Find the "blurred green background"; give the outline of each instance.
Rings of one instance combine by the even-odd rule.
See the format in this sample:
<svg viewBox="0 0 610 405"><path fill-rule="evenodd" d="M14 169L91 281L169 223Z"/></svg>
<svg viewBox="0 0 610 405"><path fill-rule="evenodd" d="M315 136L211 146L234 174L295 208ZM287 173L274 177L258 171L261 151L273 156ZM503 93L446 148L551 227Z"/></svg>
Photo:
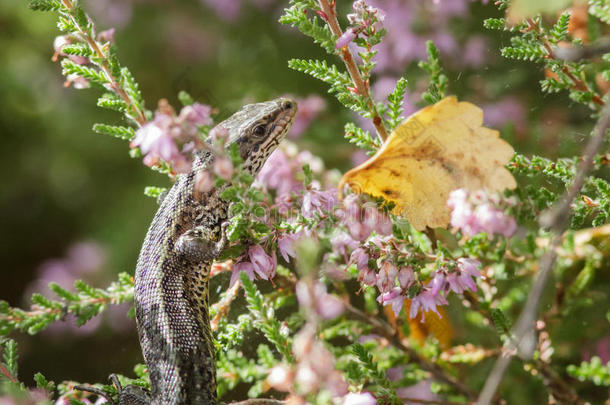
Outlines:
<svg viewBox="0 0 610 405"><path fill-rule="evenodd" d="M52 62L54 38L59 35L54 14L29 11L25 2L0 1L0 126L2 134L0 185L1 251L3 271L0 298L16 306L28 306L26 297L54 277L80 277L103 288L121 271L133 272L141 243L157 204L142 194L145 185L168 186L170 180L129 157L125 141L96 134L90 129L95 122L122 124L122 116L96 107L98 91L64 88L60 65ZM326 104L296 143L322 157L328 168L350 168L355 148L343 140L343 124L355 118L326 93L326 85L286 67L290 58L328 58L322 50L294 30L276 23L287 2L268 0L199 1L93 0L84 2L84 8L94 17L99 31L115 26L119 59L134 75L151 110L162 97L179 107L176 96L183 88L199 101L219 109L218 122L249 101L260 101L289 93L302 99L314 93L326 99ZM378 97L388 93L388 84L404 73L410 82L406 106L412 112L427 84L424 74L415 66L427 39L436 39L450 80L450 92L484 107L487 120L522 153L538 153L551 157L577 155L592 125L586 109L570 101L566 94L543 96L537 83L545 74L533 64L507 61L499 55L499 46L508 44L509 34L485 31L482 20L499 14L493 6L467 0L453 0L444 5L429 1L380 1L374 2L387 11L388 46L380 51L381 64L373 88ZM30 384L33 373L40 370L51 380L104 381L111 371L131 375L132 365L141 360L133 319L124 324L125 307L118 315L107 317L94 334L66 326L32 337L19 335L22 380ZM343 16L352 2L338 1ZM332 63L340 63L335 57L328 57ZM86 268L94 258L97 265Z"/></svg>

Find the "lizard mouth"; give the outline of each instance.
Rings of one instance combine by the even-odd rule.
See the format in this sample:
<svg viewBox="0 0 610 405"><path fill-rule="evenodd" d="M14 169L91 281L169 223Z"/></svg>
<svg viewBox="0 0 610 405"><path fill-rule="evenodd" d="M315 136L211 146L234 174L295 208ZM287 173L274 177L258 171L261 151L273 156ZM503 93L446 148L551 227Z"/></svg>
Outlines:
<svg viewBox="0 0 610 405"><path fill-rule="evenodd" d="M270 132L270 139L277 139L277 143L283 139L292 125L296 117L297 111L297 105L296 101L290 98L282 98L277 101L280 107L274 124Z"/></svg>

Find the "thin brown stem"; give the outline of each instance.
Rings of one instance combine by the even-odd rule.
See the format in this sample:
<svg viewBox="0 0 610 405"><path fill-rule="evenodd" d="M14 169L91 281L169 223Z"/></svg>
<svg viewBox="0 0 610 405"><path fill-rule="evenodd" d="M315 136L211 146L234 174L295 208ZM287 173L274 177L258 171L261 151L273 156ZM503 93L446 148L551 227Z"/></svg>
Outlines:
<svg viewBox="0 0 610 405"><path fill-rule="evenodd" d="M0 365L0 373L5 376L8 380L14 383L18 383L19 382L17 378L10 373L8 369L1 364Z"/></svg>
<svg viewBox="0 0 610 405"><path fill-rule="evenodd" d="M98 65L104 73L109 81L110 86L116 94L118 94L125 103L132 109L135 114L134 121L140 126L144 125L147 121L143 112L137 106L121 86L118 78L112 75L108 61L108 57L100 48L94 38L91 37L77 22L73 15L70 16L75 26L78 28L80 34L85 40L93 51L95 52L96 56L102 60ZM71 0L62 0L64 4L69 10L74 11L74 5Z"/></svg>
<svg viewBox="0 0 610 405"><path fill-rule="evenodd" d="M529 363L537 372L541 377L545 386L546 386L553 398L564 400L568 399L572 402L565 402L568 403L579 404L583 403L572 386L567 382L552 368L550 364L546 363L540 359L535 359L533 363ZM490 325L494 324L490 311L481 307L476 296L470 292L466 292L464 296L471 305L471 308L485 317ZM499 354L503 354L501 350Z"/></svg>
<svg viewBox="0 0 610 405"><path fill-rule="evenodd" d="M368 107L373 114L372 120L379 137L383 142L387 139L388 135L382 119L375 106L375 104L370 93L368 83L365 82L351 52L346 45L341 50L341 57L346 67L354 85L358 93L367 101ZM334 2L332 4L327 0L319 0L319 4L326 18L325 19L332 33L339 38L343 34L337 18Z"/></svg>
<svg viewBox="0 0 610 405"><path fill-rule="evenodd" d="M353 318L364 322L370 325L374 328L374 332L385 338L395 347L399 349L409 356L410 361L416 364L424 370L430 372L434 378L452 387L457 392L472 401L475 399L476 395L470 389L457 379L449 374L439 366L431 362L411 348L406 346L400 339L391 326L385 322L379 319L369 315L362 311L348 304L346 307L348 314Z"/></svg>
<svg viewBox="0 0 610 405"><path fill-rule="evenodd" d="M547 227L555 234L547 251L541 259L538 273L516 326L513 331L512 338L504 355L496 361L480 395L477 405L488 405L493 398L513 355L517 353L526 338L530 339L534 332L534 325L542 295L552 271L557 254L557 250L563 239L563 233L567 227L570 207L576 197L580 191L594 162L594 158L602 146L607 131L610 126L610 105L606 104L603 109L595 127L594 134L586 146L583 159L580 164L573 182L570 187L556 205L551 209L547 215L543 215L541 219L541 225ZM520 355L530 357L532 353L525 353L521 350Z"/></svg>
<svg viewBox="0 0 610 405"><path fill-rule="evenodd" d="M605 106L605 103L602 98L591 89L589 87L584 81L573 74L568 67L564 65L562 68L562 72L573 82L573 89L585 92L589 92L593 93L593 97L592 101L599 106ZM545 59L560 59L555 56L554 50L551 45L544 35L542 35L539 25L531 17L526 19L530 29L534 31L542 42L547 54Z"/></svg>

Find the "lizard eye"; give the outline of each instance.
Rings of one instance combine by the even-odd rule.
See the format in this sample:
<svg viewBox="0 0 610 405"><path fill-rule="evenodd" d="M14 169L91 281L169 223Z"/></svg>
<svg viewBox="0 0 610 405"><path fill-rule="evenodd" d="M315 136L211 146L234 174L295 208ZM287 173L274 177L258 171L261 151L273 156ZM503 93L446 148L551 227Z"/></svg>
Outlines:
<svg viewBox="0 0 610 405"><path fill-rule="evenodd" d="M264 135L265 131L265 127L263 125L259 125L255 127L253 131L253 134L257 136L261 136Z"/></svg>

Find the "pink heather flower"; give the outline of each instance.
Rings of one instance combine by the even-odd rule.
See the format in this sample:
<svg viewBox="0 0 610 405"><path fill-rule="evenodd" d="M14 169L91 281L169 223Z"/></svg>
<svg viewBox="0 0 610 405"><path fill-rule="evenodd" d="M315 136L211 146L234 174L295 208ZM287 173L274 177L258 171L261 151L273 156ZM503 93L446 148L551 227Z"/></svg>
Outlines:
<svg viewBox="0 0 610 405"><path fill-rule="evenodd" d="M297 100L298 108L297 115L289 134L290 138L297 138L308 128L311 123L326 106L326 103L324 99L317 95L310 95L305 98Z"/></svg>
<svg viewBox="0 0 610 405"><path fill-rule="evenodd" d="M477 291L477 287L473 280L473 277L481 277L478 267L480 266L480 262L476 259L464 258L459 258L457 261L457 271L447 274L446 281L448 288L454 292L460 294L466 290Z"/></svg>
<svg viewBox="0 0 610 405"><path fill-rule="evenodd" d="M398 280L401 288L406 289L410 287L413 283L415 280L415 278L413 270L411 267L402 267L399 272L398 275Z"/></svg>
<svg viewBox="0 0 610 405"><path fill-rule="evenodd" d="M210 131L209 135L211 140L215 143L219 143L223 145L226 143L229 138L230 135L228 130L224 127L220 125L218 125L213 128Z"/></svg>
<svg viewBox="0 0 610 405"><path fill-rule="evenodd" d="M90 81L87 79L83 77L76 74L70 74L66 76L66 80L64 83L64 87L68 87L72 84L75 89L82 89L89 88L90 86Z"/></svg>
<svg viewBox="0 0 610 405"><path fill-rule="evenodd" d="M364 0L356 0L352 7L355 13L348 14L347 18L350 23L355 26L367 27L372 24L379 22L383 22L385 18L385 13L381 10L377 8L367 5Z"/></svg>
<svg viewBox="0 0 610 405"><path fill-rule="evenodd" d="M81 56L73 55L69 55L62 52L63 47L70 44L79 43L80 41L71 35L62 35L56 37L53 44L55 54L52 59L52 60L57 62L58 56L62 56L66 57L76 64L84 65L90 62L89 58ZM75 81L68 79L72 82ZM75 84L75 88L78 88Z"/></svg>
<svg viewBox="0 0 610 405"><path fill-rule="evenodd" d="M354 40L357 36L357 34L353 27L349 27L338 39L336 43L336 49L338 49L342 48L347 45Z"/></svg>
<svg viewBox="0 0 610 405"><path fill-rule="evenodd" d="M375 205L371 207L367 207L365 210L363 223L379 234L382 235L391 235L393 225L391 220L389 216L381 212Z"/></svg>
<svg viewBox="0 0 610 405"><path fill-rule="evenodd" d="M246 273L251 280L255 280L254 269L254 265L249 262L240 262L233 265L233 269L231 278L230 283L230 287L239 279L239 275L242 271Z"/></svg>
<svg viewBox="0 0 610 405"><path fill-rule="evenodd" d="M377 275L374 271L367 268L360 272L358 278L359 281L366 285L371 286L375 285L377 281Z"/></svg>
<svg viewBox="0 0 610 405"><path fill-rule="evenodd" d="M508 216L502 211L496 209L489 204L485 204L476 208L474 214L480 227L486 232L492 234L500 234L510 238L515 232L517 228L516 222L512 217Z"/></svg>
<svg viewBox="0 0 610 405"><path fill-rule="evenodd" d="M333 251L344 256L348 255L347 254L348 250L352 250L356 249L360 244L346 233L344 232L338 232L333 235L330 240L331 245Z"/></svg>
<svg viewBox="0 0 610 405"><path fill-rule="evenodd" d="M111 28L100 32L97 36L98 41L100 41L114 43L115 28Z"/></svg>
<svg viewBox="0 0 610 405"><path fill-rule="evenodd" d="M396 278L398 274L398 270L394 264L390 261L386 261L382 263L382 264L377 277L377 287L381 293L386 293L390 291L395 286L396 282Z"/></svg>
<svg viewBox="0 0 610 405"><path fill-rule="evenodd" d="M336 188L323 191L319 190L310 190L304 195L301 210L302 215L307 218L314 218L316 214L323 215L327 212L330 212L337 203L337 198L336 196L337 192Z"/></svg>
<svg viewBox="0 0 610 405"><path fill-rule="evenodd" d="M422 322L424 318L424 313L430 310L436 312L439 317L441 316L437 309L437 305L447 305L448 303L445 297L440 293L445 282L445 275L439 271L432 280L425 286L423 291L411 300L410 315L409 313L410 318L414 318L417 314L420 308L422 309Z"/></svg>
<svg viewBox="0 0 610 405"><path fill-rule="evenodd" d="M281 149L276 149L269 157L261 169L256 179L268 189L272 189L277 191L277 195L281 196L297 190L302 187L301 183L296 180L291 162L285 152Z"/></svg>
<svg viewBox="0 0 610 405"><path fill-rule="evenodd" d="M196 103L183 108L178 117L174 114L173 110L165 100L161 100L153 120L147 123L136 132L136 136L129 145L133 148L138 147L145 156L143 162L149 166L154 166L164 161L171 164L173 170L178 173L188 173L192 167L192 152L201 147L203 143L198 137L197 126L204 124L211 124L210 107Z"/></svg>
<svg viewBox="0 0 610 405"><path fill-rule="evenodd" d="M326 286L321 282L316 282L311 289L306 283L301 281L296 285L296 295L300 306L314 311L321 317L325 319L331 319L335 318L344 312L345 308L344 304L339 298L327 293Z"/></svg>
<svg viewBox="0 0 610 405"><path fill-rule="evenodd" d="M385 292L379 295L377 299L378 302L383 305L391 305L393 311L396 316L398 316L402 308L405 298L400 287L394 287L391 291Z"/></svg>
<svg viewBox="0 0 610 405"><path fill-rule="evenodd" d="M299 234L291 233L283 233L278 239L278 248L283 259L288 263L290 257L296 257L294 245L295 241L301 236Z"/></svg>
<svg viewBox="0 0 610 405"><path fill-rule="evenodd" d="M295 381L298 385L300 389L307 393L311 392L317 389L321 382L322 382L320 377L315 371L311 365L313 363L307 362L303 363L299 365L295 375Z"/></svg>
<svg viewBox="0 0 610 405"><path fill-rule="evenodd" d="M500 202L492 196L488 196L482 192L478 192L470 194L467 190L459 189L451 192L447 202L447 206L452 209L451 216L451 225L462 230L465 235L470 236L481 232L485 232L491 235L496 234L500 234L510 238L515 232L517 228L517 224L513 218L507 215L501 210L493 206Z"/></svg>
<svg viewBox="0 0 610 405"><path fill-rule="evenodd" d="M369 256L363 248L356 248L350 256L350 263L356 263L358 271L362 272L365 270L369 270L368 264L369 262Z"/></svg>
<svg viewBox="0 0 610 405"><path fill-rule="evenodd" d="M179 120L187 122L195 126L212 125L213 122L211 116L212 109L209 105L205 105L198 103L193 103L182 108L178 117Z"/></svg>
<svg viewBox="0 0 610 405"><path fill-rule="evenodd" d="M275 251L271 256L267 255L263 249L260 245L252 245L248 251L248 255L254 267L254 270L258 275L261 279L267 280L274 277L276 269L276 260Z"/></svg>
<svg viewBox="0 0 610 405"><path fill-rule="evenodd" d="M225 180L230 180L233 175L234 171L234 167L230 159L224 157L220 157L215 160L213 166L214 173L221 178Z"/></svg>
<svg viewBox="0 0 610 405"><path fill-rule="evenodd" d="M374 396L370 393L366 392L360 393L349 393L344 397L342 405L376 405L377 401Z"/></svg>

